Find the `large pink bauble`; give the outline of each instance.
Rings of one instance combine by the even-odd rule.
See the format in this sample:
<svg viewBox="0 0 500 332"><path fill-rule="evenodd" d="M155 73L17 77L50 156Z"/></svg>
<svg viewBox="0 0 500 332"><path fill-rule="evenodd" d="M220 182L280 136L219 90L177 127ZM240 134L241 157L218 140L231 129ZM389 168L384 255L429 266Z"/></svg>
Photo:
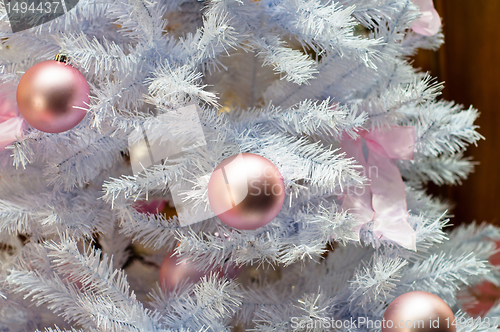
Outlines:
<svg viewBox="0 0 500 332"><path fill-rule="evenodd" d="M247 153L230 156L218 165L211 176L208 186L208 197L211 208L221 221L234 228L242 230L252 230L264 226L273 220L280 211L284 201L285 195L284 181L278 169L267 159L259 155Z"/></svg>
<svg viewBox="0 0 500 332"><path fill-rule="evenodd" d="M455 332L456 328L454 314L448 305L440 298L434 294L422 291L413 291L404 294L396 298L387 308L384 314L383 321L382 332Z"/></svg>
<svg viewBox="0 0 500 332"><path fill-rule="evenodd" d="M17 88L17 102L19 110L25 121L38 130L49 133L60 133L68 130L76 126L85 117L89 102L89 87L87 82L83 75L75 68L62 62L52 60L48 60L37 64L28 69L22 77Z"/></svg>

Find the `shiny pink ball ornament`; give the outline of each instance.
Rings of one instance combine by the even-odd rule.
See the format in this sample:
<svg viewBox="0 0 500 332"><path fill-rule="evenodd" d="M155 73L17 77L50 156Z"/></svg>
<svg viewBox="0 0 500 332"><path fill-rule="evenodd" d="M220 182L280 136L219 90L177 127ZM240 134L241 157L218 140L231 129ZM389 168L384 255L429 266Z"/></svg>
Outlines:
<svg viewBox="0 0 500 332"><path fill-rule="evenodd" d="M210 206L219 219L227 225L240 230L253 230L266 225L274 219L280 211L284 201L285 195L284 181L277 167L264 157L249 152L228 157L218 165L211 176L208 186L208 195Z"/></svg>
<svg viewBox="0 0 500 332"><path fill-rule="evenodd" d="M160 284L163 289L168 291L172 291L175 287L178 284L182 281L189 278L189 282L195 283L199 281L201 277L205 276L205 273L194 268L191 263L185 260L179 260L177 256L172 256L169 253L165 258L161 265L159 278Z"/></svg>
<svg viewBox="0 0 500 332"><path fill-rule="evenodd" d="M212 274L218 278L222 278L233 279L237 277L243 268L241 267L237 267L233 264L226 264L221 267L213 269L211 272L205 272L195 269L191 263L185 260L181 260L176 256L168 253L161 265L159 279L161 287L166 291L171 291L180 283L185 280L192 283L196 283L203 277Z"/></svg>
<svg viewBox="0 0 500 332"><path fill-rule="evenodd" d="M17 88L17 102L19 110L25 121L33 127L41 131L49 133L60 133L73 128L85 117L89 102L89 86L85 78L77 69L63 62L53 60L49 60L37 64L28 69L22 77Z"/></svg>
<svg viewBox="0 0 500 332"><path fill-rule="evenodd" d="M454 314L448 305L440 298L434 294L422 291L413 291L404 294L396 298L387 308L384 314L383 319L382 332L455 332L456 328Z"/></svg>

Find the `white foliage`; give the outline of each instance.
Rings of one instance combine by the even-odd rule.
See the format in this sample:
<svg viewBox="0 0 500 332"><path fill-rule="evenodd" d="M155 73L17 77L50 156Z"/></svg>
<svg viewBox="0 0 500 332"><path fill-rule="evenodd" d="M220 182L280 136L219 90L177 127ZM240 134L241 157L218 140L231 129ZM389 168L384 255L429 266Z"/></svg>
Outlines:
<svg viewBox="0 0 500 332"><path fill-rule="evenodd" d="M479 112L445 101L436 101L443 85L411 67L406 58L421 48L437 49L443 41L442 32L430 37L419 35L410 29L421 14L411 0L207 0L202 3L196 0L80 0L73 10L45 24L15 33L11 31L4 2L0 2L0 102L15 103L16 86L26 69L63 51L88 80L92 96L86 117L78 126L64 133L46 134L30 127L0 155L0 329L54 332L107 331L229 331L233 328L260 331L290 331L293 317L305 325L294 330L319 331L314 323L364 316L379 321L389 301L410 290L425 290L441 296L454 310L457 317L467 317L460 310L456 291L483 280L500 284L500 271L488 262L500 237L498 227L470 224L445 233L451 207L424 192L429 180L439 185L460 183L473 170L474 162L463 155L466 148L482 139L474 123ZM170 198L168 188L182 180L193 186L184 193L185 202L208 209L208 179L219 162L239 152L257 153L270 160L282 174L286 190L284 206L274 220L257 230L238 230L222 224L216 216L189 226L183 226L175 215L139 213L133 204L154 197ZM409 251L374 234L372 222L362 226L354 214L339 210L346 189L368 183L359 165L339 152L339 142L347 137L357 139L361 131L394 126L414 126L416 130L415 159L396 162L405 181L409 225L416 231L417 252ZM164 141L173 136L190 139L183 107L195 104L206 143L131 175L127 142L141 140L140 133L147 129L151 140ZM192 266L211 274L192 284L182 281L172 293L154 286L163 257L173 252ZM457 332L494 332L476 321L457 326ZM236 266L244 269L236 280L223 279L216 272ZM500 316L498 303L486 314L491 320ZM140 269L127 268L140 261Z"/></svg>
<svg viewBox="0 0 500 332"><path fill-rule="evenodd" d="M358 57L367 65L376 68L373 59L380 56L375 47L380 44L380 40L374 39L366 39L353 35L353 27L356 23L352 15L355 7L343 7L332 1L323 2L316 0L298 1L300 0L284 0L282 1L274 1L267 4L267 11L273 25L278 26L286 31L303 43L314 49L316 53L321 54L327 51L334 51L338 53L342 56L354 57Z"/></svg>
<svg viewBox="0 0 500 332"><path fill-rule="evenodd" d="M283 78L289 81L300 85L305 83L309 80L313 78L315 73L317 73L316 69L314 68L315 62L306 55L299 51L284 46L282 41L275 37L274 38L262 39L260 42L260 49L259 56L263 58L263 65L272 65L276 72L285 74Z"/></svg>
<svg viewBox="0 0 500 332"><path fill-rule="evenodd" d="M153 307L164 315L162 319L162 324L174 330L180 330L189 328L195 330L203 330L210 326L209 331L229 331L226 326L228 319L230 319L240 305L242 296L237 289L233 281L222 280L218 280L213 276L203 278L200 283L187 291L179 292L173 292L168 295L160 291L152 295Z"/></svg>

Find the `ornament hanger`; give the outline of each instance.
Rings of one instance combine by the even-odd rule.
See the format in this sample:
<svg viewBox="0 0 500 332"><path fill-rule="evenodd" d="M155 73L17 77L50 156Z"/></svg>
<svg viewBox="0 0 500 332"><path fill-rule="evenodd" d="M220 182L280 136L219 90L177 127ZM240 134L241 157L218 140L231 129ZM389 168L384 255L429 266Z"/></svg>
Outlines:
<svg viewBox="0 0 500 332"><path fill-rule="evenodd" d="M68 58L68 55L63 53L60 53L56 54L56 55L54 60L60 62L66 63Z"/></svg>

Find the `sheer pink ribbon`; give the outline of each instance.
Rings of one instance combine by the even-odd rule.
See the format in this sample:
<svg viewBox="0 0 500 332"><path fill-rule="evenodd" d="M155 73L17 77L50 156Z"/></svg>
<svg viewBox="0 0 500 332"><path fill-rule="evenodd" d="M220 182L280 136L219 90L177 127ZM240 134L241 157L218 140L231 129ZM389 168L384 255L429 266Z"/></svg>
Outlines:
<svg viewBox="0 0 500 332"><path fill-rule="evenodd" d="M415 21L411 28L417 33L426 36L430 36L434 35L438 33L441 26L441 21L440 17L438 13L434 7L432 0L412 0L413 3L418 6L421 12L421 16Z"/></svg>
<svg viewBox="0 0 500 332"><path fill-rule="evenodd" d="M399 169L393 159L412 160L415 141L415 127L394 127L389 131L376 130L363 132L357 140L349 138L343 139L340 145L341 151L345 152L347 157L353 158L364 167L366 175L370 180L368 184L358 190L350 191L344 198L341 208L344 212L348 210L358 215L360 224L358 234L363 224L374 221L374 232L379 238L383 237L397 243L406 248L416 250L416 237L414 231L408 222L408 215L404 185ZM363 152L363 138L368 149L368 156L366 161Z"/></svg>
<svg viewBox="0 0 500 332"><path fill-rule="evenodd" d="M22 135L23 130L27 127L22 117L19 116L19 112L16 105L13 101L4 100L0 100L0 152L4 150L5 147L9 145Z"/></svg>

